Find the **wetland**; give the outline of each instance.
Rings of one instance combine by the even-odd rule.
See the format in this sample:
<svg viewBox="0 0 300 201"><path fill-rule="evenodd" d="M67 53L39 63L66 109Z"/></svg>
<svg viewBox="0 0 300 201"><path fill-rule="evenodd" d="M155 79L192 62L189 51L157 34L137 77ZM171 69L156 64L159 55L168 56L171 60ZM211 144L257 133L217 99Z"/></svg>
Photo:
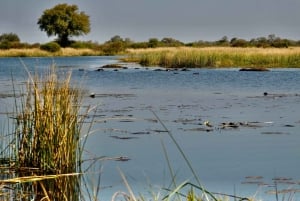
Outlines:
<svg viewBox="0 0 300 201"><path fill-rule="evenodd" d="M222 68L214 69L202 68L189 69L189 71L168 71L156 65L147 68L136 64L119 62L119 57L93 57L22 58L22 62L17 58L0 58L0 84L1 124L6 125L6 114L13 111L12 86L12 76L19 87L27 80L27 73L24 69L23 63L33 72L42 72L53 63L61 74L72 70L73 83L80 83L87 93L84 98L84 105L98 106L96 112L90 115L87 121L94 120L93 133L88 139L84 159L97 158L106 159L98 161L102 169L94 172L101 174L101 188L100 195L105 198L111 198L115 191L126 190L117 168L123 171L135 193L159 192L171 183L167 161L164 155L163 141L170 162L176 173L176 180L180 183L188 180L193 183L195 179L176 147L167 134L170 131L188 158L201 181L207 190L246 197L253 196L257 199L270 197L274 200L274 180L283 196L292 195L299 199L299 158L300 148L299 144L300 112L300 71L295 68L272 68L268 71L259 72L239 71L239 68ZM116 63L123 68L105 68L99 72L99 67Z"/></svg>

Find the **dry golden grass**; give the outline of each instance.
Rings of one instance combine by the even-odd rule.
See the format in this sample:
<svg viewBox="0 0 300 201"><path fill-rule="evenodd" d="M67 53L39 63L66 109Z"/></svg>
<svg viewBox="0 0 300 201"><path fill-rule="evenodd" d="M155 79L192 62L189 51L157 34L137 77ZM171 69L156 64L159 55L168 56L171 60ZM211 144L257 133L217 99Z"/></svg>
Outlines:
<svg viewBox="0 0 300 201"><path fill-rule="evenodd" d="M56 56L95 56L103 54L101 53L103 52L93 50L91 49L82 49L66 48L62 48L60 53L57 54L60 54Z"/></svg>
<svg viewBox="0 0 300 201"><path fill-rule="evenodd" d="M125 61L136 62L146 66L161 66L170 68L185 67L195 68L200 67L300 67L300 47L284 48L244 48L222 47L208 47L202 48L180 47L170 48L128 49L128 55L125 59Z"/></svg>
<svg viewBox="0 0 300 201"><path fill-rule="evenodd" d="M187 51L208 52L233 53L254 54L294 54L296 53L300 54L300 47L280 48L261 48L251 47L247 48L231 47L204 47L200 48L188 47L161 47L159 48L150 48L132 49L128 49L126 50L130 53L141 53L158 52L170 51L169 52Z"/></svg>
<svg viewBox="0 0 300 201"><path fill-rule="evenodd" d="M61 50L57 52L53 53L42 50L38 48L34 48L30 49L16 49L0 50L0 57L41 57L60 56L95 56L103 54L101 53L103 52L93 50L91 49L83 49L65 48L61 48Z"/></svg>
<svg viewBox="0 0 300 201"><path fill-rule="evenodd" d="M18 176L17 178L0 181L13 184L14 182L22 184L22 191L29 191L25 193L34 194L40 199L46 195L51 200L76 200L80 192L79 178L66 175L77 175L81 170L81 160L84 142L82 141L81 130L85 114L81 114L82 92L81 88L74 88L71 83L71 73L58 75L53 67L48 73L42 76L31 76L27 84L27 89L24 97L16 107L16 111L19 111L15 118L16 122L15 131L15 143L16 161L14 166L10 168L15 170ZM16 194L24 194L21 192L16 192Z"/></svg>
<svg viewBox="0 0 300 201"><path fill-rule="evenodd" d="M41 171L58 174L76 172L78 163L80 160L80 131L83 121L80 111L82 102L82 90L71 85L71 73L64 75L57 75L54 68L50 69L48 74L40 77L36 76L30 77L27 86L26 98L22 101L21 113L16 117L17 123L16 132L19 136L20 141L18 153L19 165L22 167L30 167L37 168Z"/></svg>

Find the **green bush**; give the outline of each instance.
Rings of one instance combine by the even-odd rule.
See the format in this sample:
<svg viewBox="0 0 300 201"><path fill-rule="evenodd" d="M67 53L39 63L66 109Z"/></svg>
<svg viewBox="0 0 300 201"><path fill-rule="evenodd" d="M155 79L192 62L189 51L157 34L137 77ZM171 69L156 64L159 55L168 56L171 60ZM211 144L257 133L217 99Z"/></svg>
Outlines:
<svg viewBox="0 0 300 201"><path fill-rule="evenodd" d="M70 47L77 49L99 49L99 44L95 42L89 41L73 41L70 45Z"/></svg>
<svg viewBox="0 0 300 201"><path fill-rule="evenodd" d="M6 41L4 42L0 42L0 49L5 50L10 49L10 43Z"/></svg>
<svg viewBox="0 0 300 201"><path fill-rule="evenodd" d="M56 52L60 51L60 47L61 48L59 44L55 42L51 42L44 44L40 46L40 49L43 50L50 52Z"/></svg>
<svg viewBox="0 0 300 201"><path fill-rule="evenodd" d="M1 35L0 36L0 40L1 44L3 42L20 42L20 39L17 34L13 33L5 33Z"/></svg>

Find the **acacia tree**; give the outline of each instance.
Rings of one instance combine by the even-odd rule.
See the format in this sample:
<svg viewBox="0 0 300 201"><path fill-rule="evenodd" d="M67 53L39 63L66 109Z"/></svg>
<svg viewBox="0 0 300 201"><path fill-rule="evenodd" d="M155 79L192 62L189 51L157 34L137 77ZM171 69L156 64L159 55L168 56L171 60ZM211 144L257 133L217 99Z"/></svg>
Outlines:
<svg viewBox="0 0 300 201"><path fill-rule="evenodd" d="M46 32L48 36L58 36L57 42L63 47L68 46L70 43L69 37L74 36L78 36L86 34L90 32L90 25L89 16L83 12L79 12L77 5L59 4L50 9L46 9L38 20L37 24L41 30Z"/></svg>

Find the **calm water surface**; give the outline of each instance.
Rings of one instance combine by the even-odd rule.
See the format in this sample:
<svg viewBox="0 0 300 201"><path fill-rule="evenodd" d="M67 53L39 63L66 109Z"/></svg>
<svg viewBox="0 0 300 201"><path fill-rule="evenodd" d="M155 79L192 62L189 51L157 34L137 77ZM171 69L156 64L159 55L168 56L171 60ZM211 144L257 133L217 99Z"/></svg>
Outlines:
<svg viewBox="0 0 300 201"><path fill-rule="evenodd" d="M72 70L74 83L80 83L90 93L94 93L96 98L90 98L87 94L84 105L98 105L93 133L89 138L87 145L86 159L103 156L112 157L126 156L131 159L127 162L111 160L101 161L101 184L103 188L100 193L102 200L110 199L113 193L119 190L126 191L118 170L119 167L126 176L135 193L144 192L165 192L159 188L170 186L171 178L163 148L164 145L178 184L186 180L195 183L195 179L180 153L155 116L156 114L179 144L190 161L202 184L210 191L247 196L253 196L257 199L274 200L275 196L264 192L275 189L267 185L261 186L249 183L258 181L273 185L276 177L288 178L291 184L280 184L279 189L299 189L300 176L299 172L300 162L300 71L296 69L275 69L269 72L240 72L236 69L196 69L189 71L154 71L153 68L148 69L132 64L123 64L129 69L94 71L103 65L117 62L116 57L74 57L70 58L0 58L0 94L10 94L12 89L11 79L15 79L19 83L27 79L26 66L30 72L44 72L53 62L62 73ZM0 102L1 106L0 113L6 113L13 105L12 100L1 97ZM91 184L100 171L99 167L90 169L91 175ZM250 176L263 176L260 180L245 178ZM295 193L294 200L300 200L299 193ZM238 128L225 127L223 125L236 125ZM209 126L204 124L209 121ZM265 91L268 95L264 96Z"/></svg>

